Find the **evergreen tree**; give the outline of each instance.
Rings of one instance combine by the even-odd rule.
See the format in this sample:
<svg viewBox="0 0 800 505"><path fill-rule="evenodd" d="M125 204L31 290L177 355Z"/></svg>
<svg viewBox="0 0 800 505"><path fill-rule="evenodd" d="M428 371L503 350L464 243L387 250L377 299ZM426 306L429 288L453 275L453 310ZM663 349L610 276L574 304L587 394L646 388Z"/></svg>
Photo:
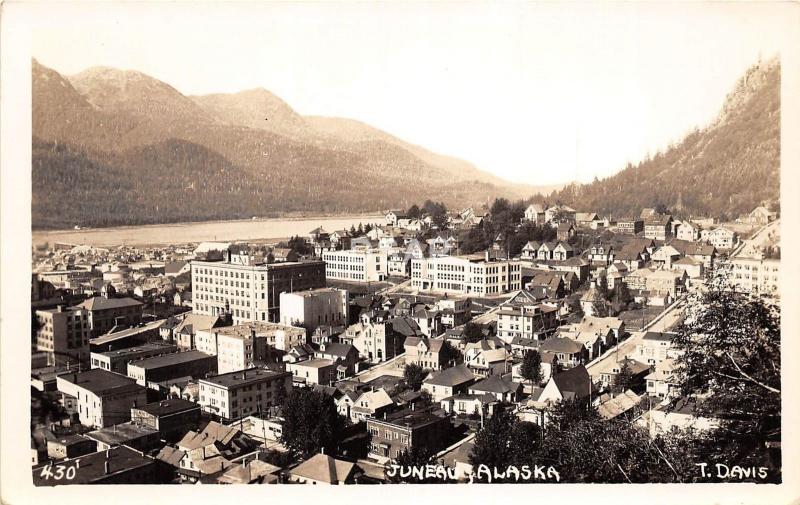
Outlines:
<svg viewBox="0 0 800 505"><path fill-rule="evenodd" d="M344 423L338 412L332 397L309 388L294 388L288 396L283 410L284 420L281 438L282 444L303 457L308 457L317 453L324 448L328 454L332 454L341 438Z"/></svg>
<svg viewBox="0 0 800 505"><path fill-rule="evenodd" d="M418 391L429 372L418 365L414 363L407 363L405 366L403 375L407 385L414 391Z"/></svg>
<svg viewBox="0 0 800 505"><path fill-rule="evenodd" d="M541 356L537 350L529 350L524 354L522 363L520 369L520 373L523 378L531 382L532 384L537 385L541 382L542 378L541 363Z"/></svg>

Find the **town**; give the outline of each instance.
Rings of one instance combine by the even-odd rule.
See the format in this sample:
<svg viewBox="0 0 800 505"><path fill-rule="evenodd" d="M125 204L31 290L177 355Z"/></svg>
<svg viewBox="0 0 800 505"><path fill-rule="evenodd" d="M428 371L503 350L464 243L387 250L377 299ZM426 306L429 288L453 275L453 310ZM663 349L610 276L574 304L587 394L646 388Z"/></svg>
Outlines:
<svg viewBox="0 0 800 505"><path fill-rule="evenodd" d="M420 482L520 482L520 468L529 480L572 482L707 482L714 464L753 466L754 480L780 482L780 371L775 384L737 352L758 349L746 339L759 337L769 353L779 299L780 219L775 202L768 202L737 218L697 217L658 205L629 216L611 216L540 199L524 203L501 199L455 212L428 200L408 209L384 211L384 220L335 231L318 228L282 240L104 247L54 242L34 247L31 301L31 460L34 484L334 484ZM752 450L742 462L713 457L696 461L682 451L710 441L719 426L750 421L728 417L716 372L778 397L761 439L752 434ZM699 326L718 309L745 333L721 354L731 360L710 361L719 338L696 341ZM729 390L743 401L758 402L758 394ZM759 364L776 356L760 353ZM688 375L699 363L709 367Z"/></svg>

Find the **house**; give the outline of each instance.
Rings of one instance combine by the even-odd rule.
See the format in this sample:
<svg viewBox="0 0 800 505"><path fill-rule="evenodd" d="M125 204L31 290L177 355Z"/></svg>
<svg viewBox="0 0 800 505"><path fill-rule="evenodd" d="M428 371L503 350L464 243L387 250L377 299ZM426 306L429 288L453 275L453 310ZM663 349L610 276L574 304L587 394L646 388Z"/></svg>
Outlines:
<svg viewBox="0 0 800 505"><path fill-rule="evenodd" d="M178 261L165 262L164 270L165 276L170 277L176 277L183 274L189 273L191 268L189 262L180 260Z"/></svg>
<svg viewBox="0 0 800 505"><path fill-rule="evenodd" d="M628 217L617 219L617 229L618 233L622 234L631 235L636 235L644 230L644 221L642 218Z"/></svg>
<svg viewBox="0 0 800 505"><path fill-rule="evenodd" d="M540 303L529 291L522 291L501 306L497 312L497 337L506 343L510 343L515 337L526 338L538 338L547 334L559 325L558 311L555 307ZM556 275L555 279L561 287L564 283Z"/></svg>
<svg viewBox="0 0 800 505"><path fill-rule="evenodd" d="M216 483L221 484L277 484L279 479L277 474L281 471L281 468L256 459L249 460L244 459L241 465L232 465L221 475L216 479Z"/></svg>
<svg viewBox="0 0 800 505"><path fill-rule="evenodd" d="M701 236L701 232L702 228L698 225L689 221L682 221L678 226L675 235L677 239L693 242L700 240Z"/></svg>
<svg viewBox="0 0 800 505"><path fill-rule="evenodd" d="M590 228L597 229L599 223L603 223L597 213L591 212L583 213L585 212L577 212L576 215L576 225L579 227Z"/></svg>
<svg viewBox="0 0 800 505"><path fill-rule="evenodd" d="M530 204L526 209L524 213L524 220L530 222L537 224L543 224L545 221L545 213L546 207L540 204Z"/></svg>
<svg viewBox="0 0 800 505"><path fill-rule="evenodd" d="M424 337L407 337L404 343L406 364L413 363L425 369L434 370L441 370L447 363L443 362L445 357L441 351L445 341L444 339L432 339Z"/></svg>
<svg viewBox="0 0 800 505"><path fill-rule="evenodd" d="M681 252L670 245L665 245L660 247L652 254L651 259L652 262L655 267L669 270L672 269L672 264L681 257Z"/></svg>
<svg viewBox="0 0 800 505"><path fill-rule="evenodd" d="M679 383L674 372L675 366L675 359L668 358L655 365L655 370L645 376L646 389L646 393L651 396L662 398L675 398L680 394L679 389Z"/></svg>
<svg viewBox="0 0 800 505"><path fill-rule="evenodd" d="M217 328L226 324L225 318L218 316L206 315L189 312L178 316L172 316L170 323L163 326L160 330L160 334L162 339L173 342L182 350L188 350L195 349L197 332L203 330L209 330L213 328Z"/></svg>
<svg viewBox="0 0 800 505"><path fill-rule="evenodd" d="M641 411L640 404L642 400L642 396L638 395L631 390L627 390L621 394L610 398L602 402L598 406L597 410L600 417L606 420L621 418L631 420L637 417Z"/></svg>
<svg viewBox="0 0 800 505"><path fill-rule="evenodd" d="M658 214L651 216L645 220L644 229L644 234L645 238L663 241L666 241L672 234L671 230L672 216L665 214Z"/></svg>
<svg viewBox="0 0 800 505"><path fill-rule="evenodd" d="M350 342L358 351L360 356L372 363L378 363L393 358L403 350L403 346L406 336L411 335L421 336L422 334L414 320L406 317L397 317L388 322L372 321L368 313L363 313L359 323L348 326L341 340Z"/></svg>
<svg viewBox="0 0 800 505"><path fill-rule="evenodd" d="M538 251L541 246L540 242L534 241L528 241L523 247L520 255L520 259L529 260L534 260L538 258Z"/></svg>
<svg viewBox="0 0 800 505"><path fill-rule="evenodd" d="M724 227L719 227L711 231L704 232L702 238L717 249L732 249L739 244L739 237L737 233Z"/></svg>
<svg viewBox="0 0 800 505"><path fill-rule="evenodd" d="M355 483L355 480L358 473L358 468L354 463L335 458L329 455L323 453L319 453L296 466L287 472L289 482L304 484L338 485Z"/></svg>
<svg viewBox="0 0 800 505"><path fill-rule="evenodd" d="M559 242L556 246L551 252L551 259L555 261L564 261L574 256L574 249L568 243L564 242Z"/></svg>
<svg viewBox="0 0 800 505"><path fill-rule="evenodd" d="M141 322L142 318L143 304L131 298L110 298L102 296L96 296L86 300L75 306L75 308L87 311L90 332L92 337L100 336L121 325L132 326Z"/></svg>
<svg viewBox="0 0 800 505"><path fill-rule="evenodd" d="M546 407L564 400L571 401L583 401L588 400L594 390L594 385L585 366L581 365L553 375L547 383L544 388L534 390L535 396L531 396L532 402L541 406ZM546 416L542 416L532 421L538 424L546 424Z"/></svg>
<svg viewBox="0 0 800 505"><path fill-rule="evenodd" d="M260 443L246 435L243 431L234 426L225 426L215 421L210 421L201 432L188 431L176 445L165 445L155 458L164 464L173 467L183 481L196 482L200 477L217 476L221 475L238 461L246 457L258 455Z"/></svg>
<svg viewBox="0 0 800 505"><path fill-rule="evenodd" d="M639 361L649 364L656 365L668 359L672 359L676 358L679 352L672 342L677 334L670 332L654 332L648 331L643 336L639 344L637 344L634 356Z"/></svg>
<svg viewBox="0 0 800 505"><path fill-rule="evenodd" d="M467 360L467 365L476 377L486 377L497 374L504 374L510 372L510 357L505 347L497 347L499 348L482 350Z"/></svg>
<svg viewBox="0 0 800 505"><path fill-rule="evenodd" d="M468 366L464 363L432 374L423 382L422 390L428 392L434 402L440 402L442 399L467 390L467 387L475 381L475 376Z"/></svg>
<svg viewBox="0 0 800 505"><path fill-rule="evenodd" d="M129 377L101 369L96 368L78 373L69 373L57 376L56 381L58 391L74 399L81 424L97 428L101 428L129 421L132 406L147 404L147 390Z"/></svg>
<svg viewBox="0 0 800 505"><path fill-rule="evenodd" d="M568 259L560 263L557 267L559 271L570 272L576 275L580 283L582 283L588 278L590 267L590 263L578 256L573 256Z"/></svg>
<svg viewBox="0 0 800 505"><path fill-rule="evenodd" d="M548 352L554 354L560 365L566 368L577 367L588 360L588 351L583 344L567 338L555 336L547 339L542 342L540 346L540 352Z"/></svg>
<svg viewBox="0 0 800 505"><path fill-rule="evenodd" d="M709 244L702 242L690 242L679 240L674 240L669 243L670 245L679 251L683 257L695 259L702 262L704 269L708 269L712 268L716 257L716 248Z"/></svg>
<svg viewBox="0 0 800 505"><path fill-rule="evenodd" d="M344 367L343 371L337 370L337 378L343 379L352 375L355 371L355 367L359 358L358 350L352 345L341 343L321 343L318 350L313 353L314 358L330 360L336 363L338 367Z"/></svg>
<svg viewBox="0 0 800 505"><path fill-rule="evenodd" d="M443 330L442 325L442 315L438 310L429 308L422 304L416 304L411 311L411 317L417 324L421 333L429 337L433 337L441 334Z"/></svg>
<svg viewBox="0 0 800 505"><path fill-rule="evenodd" d="M576 235L576 231L575 226L570 222L563 222L558 224L557 229L557 239L560 241L567 241Z"/></svg>
<svg viewBox="0 0 800 505"><path fill-rule="evenodd" d="M405 212L398 210L389 210L384 214L385 220L387 226L396 226L399 219L407 219L408 217Z"/></svg>
<svg viewBox="0 0 800 505"><path fill-rule="evenodd" d="M759 225L765 225L775 220L778 213L770 211L766 208L762 206L759 206L749 213L747 220L750 224Z"/></svg>
<svg viewBox="0 0 800 505"><path fill-rule="evenodd" d="M676 429L681 430L691 430L698 434L719 427L719 419L709 417L697 416L695 410L695 405L682 397L669 402L660 404L656 407L643 413L638 423L649 430L650 436L654 438L659 435L666 434Z"/></svg>
<svg viewBox="0 0 800 505"><path fill-rule="evenodd" d="M631 373L631 383L636 385L628 387L638 390L643 390L645 376L649 374L651 370L650 365L628 357L623 357L617 361L613 360L607 360L602 366L593 368L592 373L593 379L608 388L615 386L621 369L626 363Z"/></svg>
<svg viewBox="0 0 800 505"><path fill-rule="evenodd" d="M350 410L350 418L353 423L362 422L371 417L380 417L383 413L391 410L395 405L394 401L383 388L376 389L372 389L361 394L354 402Z"/></svg>
<svg viewBox="0 0 800 505"><path fill-rule="evenodd" d="M685 257L673 262L672 266L673 270L684 271L689 279L701 279L704 275L704 265L702 261L691 257Z"/></svg>
<svg viewBox="0 0 800 505"><path fill-rule="evenodd" d="M530 282L525 285L526 289L533 292L534 296L537 298L559 299L565 297L566 291L562 274L555 271L537 271Z"/></svg>
<svg viewBox="0 0 800 505"><path fill-rule="evenodd" d="M570 222L574 223L576 218L576 211L570 207L565 205L556 205L545 210L545 222L546 222L552 225L557 225L563 222Z"/></svg>
<svg viewBox="0 0 800 505"><path fill-rule="evenodd" d="M518 399L522 389L522 385L512 380L511 373L503 375L499 374L490 376L485 379L475 383L469 387L468 393L474 395L489 395L493 397L495 401L509 403L515 403Z"/></svg>
<svg viewBox="0 0 800 505"><path fill-rule="evenodd" d="M610 264L614 261L614 250L613 245L600 242L591 246L588 253L587 258L592 264L606 266Z"/></svg>
<svg viewBox="0 0 800 505"><path fill-rule="evenodd" d="M626 264L621 261L616 261L607 267L606 272L607 287L611 290L621 283L623 278L628 274L628 268Z"/></svg>

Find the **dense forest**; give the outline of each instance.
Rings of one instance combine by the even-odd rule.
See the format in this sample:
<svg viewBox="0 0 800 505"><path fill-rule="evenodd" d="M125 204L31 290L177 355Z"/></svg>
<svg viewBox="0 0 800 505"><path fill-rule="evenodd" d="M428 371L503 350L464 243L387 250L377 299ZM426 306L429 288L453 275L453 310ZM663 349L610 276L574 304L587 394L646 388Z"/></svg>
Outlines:
<svg viewBox="0 0 800 505"><path fill-rule="evenodd" d="M608 178L583 185L574 184L552 193L546 198L539 196L533 200L553 202L560 201L582 211L591 211L615 216L638 215L642 208L662 205L683 216L707 216L733 219L765 202L777 210L779 195L780 160L780 63L774 59L751 67L728 96L719 117L709 127L694 130L679 143Z"/></svg>
<svg viewBox="0 0 800 505"><path fill-rule="evenodd" d="M91 69L68 78L33 61L33 227L38 228L98 226L274 216L297 211L338 214L405 208L419 199L421 193L454 208L490 201L499 196L528 196L533 187L514 186L460 160L437 155L361 123L339 118L302 117L267 91L188 98L167 84L138 72L101 68Z"/></svg>

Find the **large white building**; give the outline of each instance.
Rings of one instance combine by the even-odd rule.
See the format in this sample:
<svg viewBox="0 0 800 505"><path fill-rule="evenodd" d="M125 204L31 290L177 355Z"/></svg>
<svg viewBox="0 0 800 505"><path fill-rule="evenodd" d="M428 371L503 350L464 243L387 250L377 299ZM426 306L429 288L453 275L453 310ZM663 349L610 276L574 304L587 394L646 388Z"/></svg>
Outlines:
<svg viewBox="0 0 800 505"><path fill-rule="evenodd" d="M284 293L280 294L280 323L288 325L303 326L310 334L320 325L346 325L348 320L348 296L347 291L333 288L321 288L302 292Z"/></svg>
<svg viewBox="0 0 800 505"><path fill-rule="evenodd" d="M454 256L431 257L412 260L412 287L422 290L430 290L440 292L479 295L489 295L500 294L521 289L521 262L516 260L505 260L491 259L488 252L484 255Z"/></svg>
<svg viewBox="0 0 800 505"><path fill-rule="evenodd" d="M191 268L193 296L192 301L194 313L215 316L230 313L234 324L259 321L277 321L279 316L280 293L289 292L325 287L325 264L320 261L286 262L264 263L262 258L244 252L238 253L230 250L225 253L223 261L192 261Z"/></svg>
<svg viewBox="0 0 800 505"><path fill-rule="evenodd" d="M232 367L243 360L257 360L264 359L259 349L269 353L269 349L263 349L264 345L283 351L288 351L293 347L307 342L307 334L305 329L277 323L261 322L260 321L225 327L214 328L198 331L195 338L196 349L205 353L219 356L229 351L235 352L238 357L234 359L232 356L223 357L222 361L229 360ZM250 356L246 355L248 342L253 345ZM260 338L261 342L256 343Z"/></svg>
<svg viewBox="0 0 800 505"><path fill-rule="evenodd" d="M731 274L730 279L731 283L746 292L751 293L770 295L775 295L779 294L779 273L780 259L771 259L760 257L737 257L730 259L731 269Z"/></svg>
<svg viewBox="0 0 800 505"><path fill-rule="evenodd" d="M326 279L354 282L370 282L383 281L388 275L388 255L386 250L380 250L361 247L349 250L323 252L322 256L326 269Z"/></svg>

